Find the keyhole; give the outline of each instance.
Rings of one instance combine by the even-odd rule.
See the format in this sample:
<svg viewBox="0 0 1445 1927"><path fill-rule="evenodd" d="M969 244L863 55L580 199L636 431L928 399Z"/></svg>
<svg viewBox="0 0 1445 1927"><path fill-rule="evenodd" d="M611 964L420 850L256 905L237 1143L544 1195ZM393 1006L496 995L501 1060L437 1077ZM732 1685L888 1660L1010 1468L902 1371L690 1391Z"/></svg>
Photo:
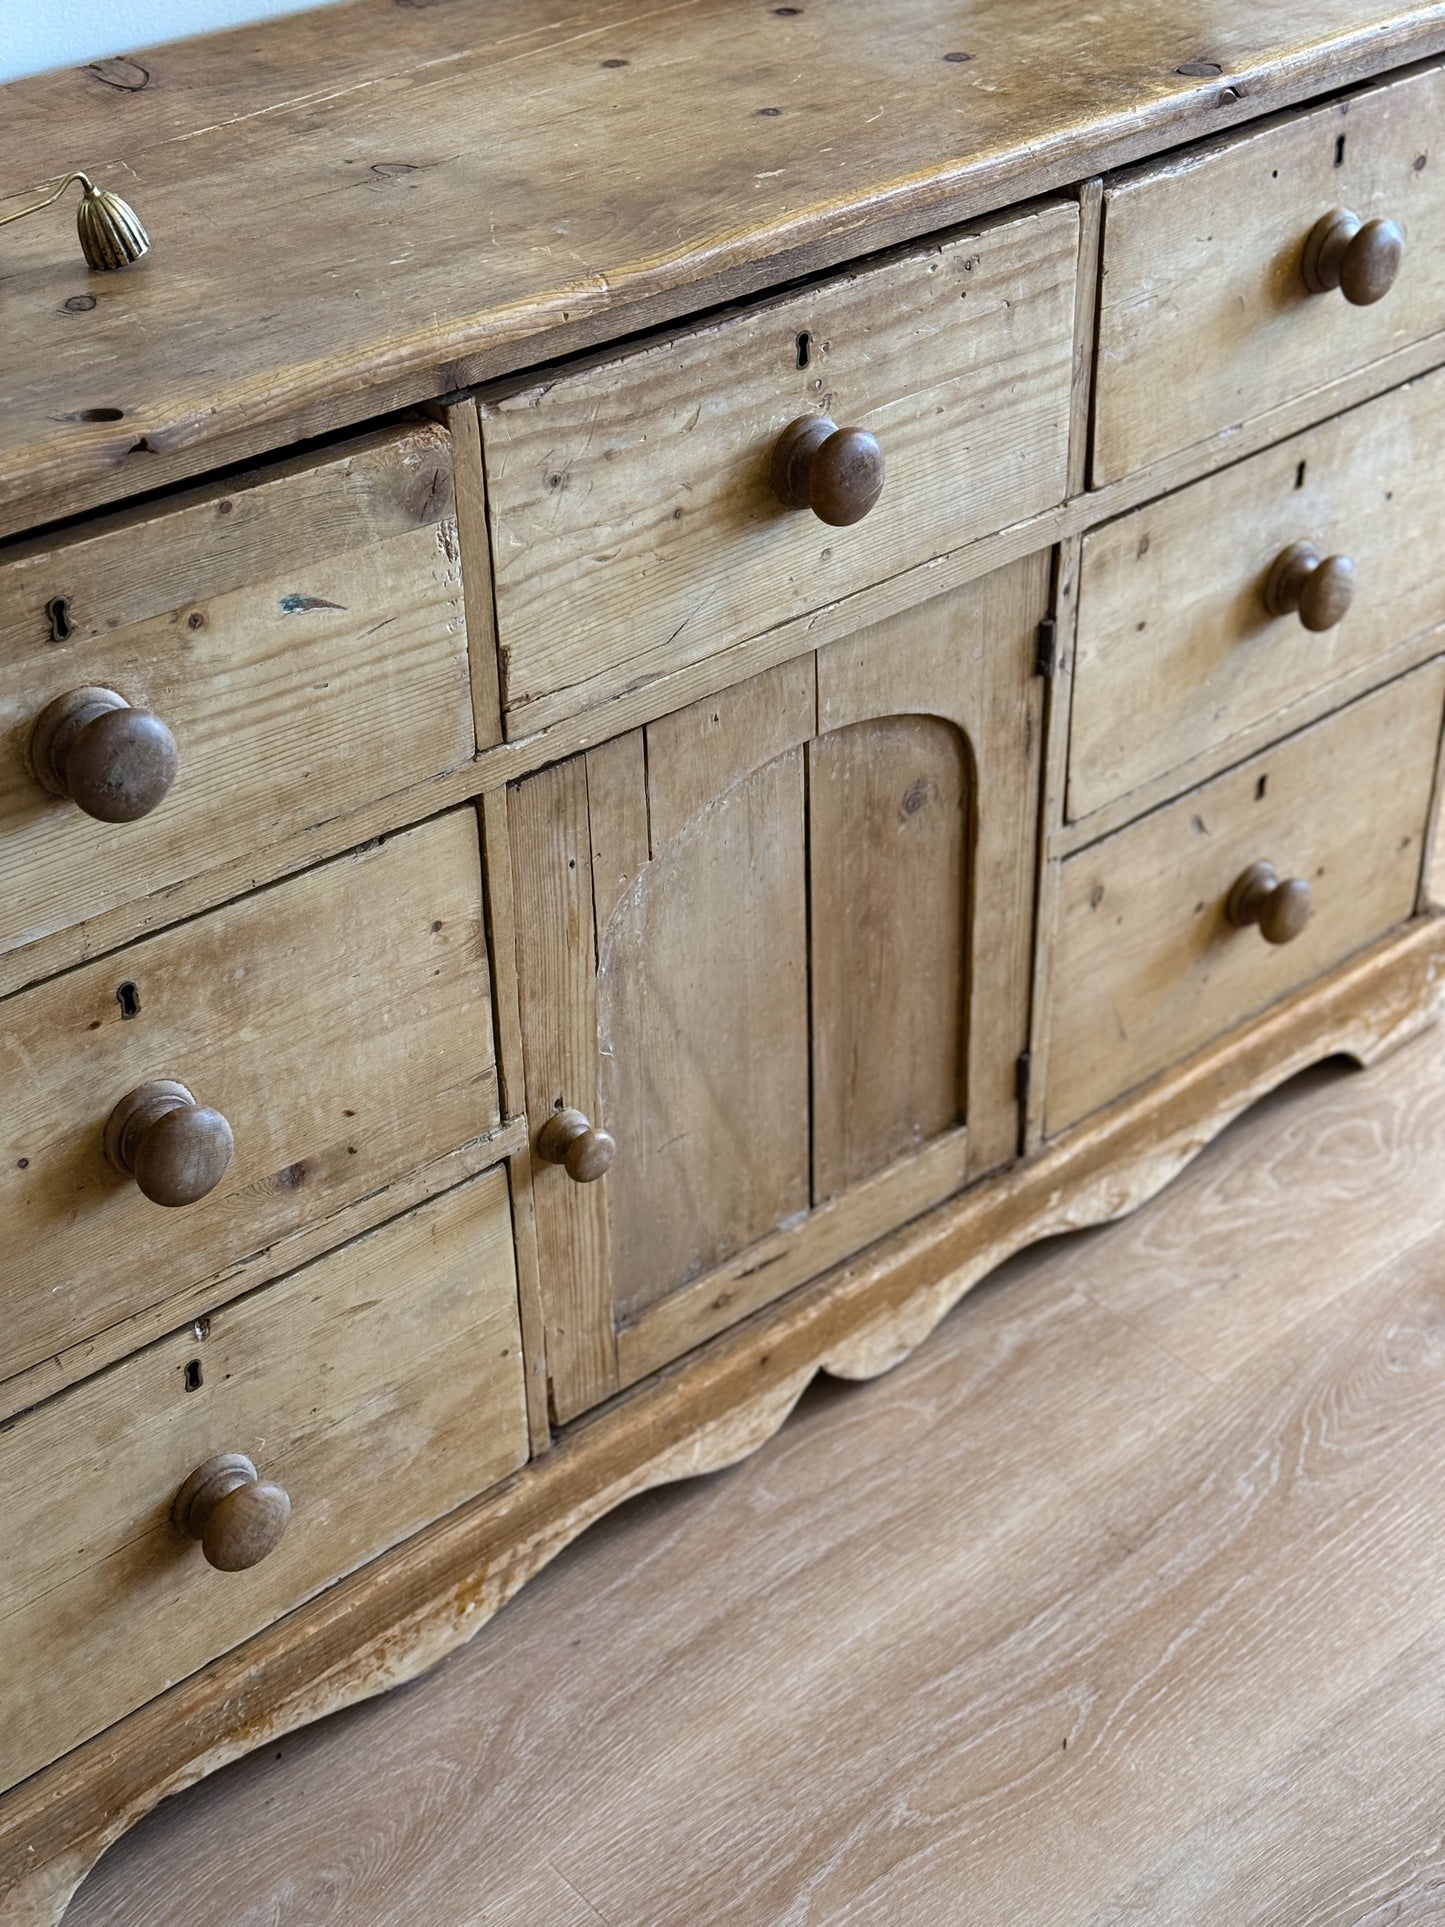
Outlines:
<svg viewBox="0 0 1445 1927"><path fill-rule="evenodd" d="M805 331L798 334L796 341L796 349L797 367L801 370L810 367L812 351L812 337L810 332Z"/></svg>
<svg viewBox="0 0 1445 1927"><path fill-rule="evenodd" d="M54 642L65 642L73 635L69 598L61 596L52 599L46 606L46 614L49 622L51 638Z"/></svg>
<svg viewBox="0 0 1445 1927"><path fill-rule="evenodd" d="M138 1015L141 1007L137 985L132 981L127 980L119 985L115 994L116 1000L120 1007L122 1020L132 1019Z"/></svg>
<svg viewBox="0 0 1445 1927"><path fill-rule="evenodd" d="M192 1392L202 1387L203 1381L203 1373L201 1360L197 1357L188 1361L184 1369L184 1387L187 1392Z"/></svg>
<svg viewBox="0 0 1445 1927"><path fill-rule="evenodd" d="M1336 168L1343 165L1345 155L1346 139L1345 134L1339 134L1335 145L1334 164Z"/></svg>

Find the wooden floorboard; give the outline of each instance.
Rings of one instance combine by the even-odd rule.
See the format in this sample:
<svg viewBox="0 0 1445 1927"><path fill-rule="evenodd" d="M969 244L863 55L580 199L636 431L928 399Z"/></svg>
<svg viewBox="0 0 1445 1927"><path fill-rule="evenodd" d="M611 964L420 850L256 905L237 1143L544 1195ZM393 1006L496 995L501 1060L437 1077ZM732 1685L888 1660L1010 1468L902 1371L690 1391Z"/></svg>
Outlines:
<svg viewBox="0 0 1445 1927"><path fill-rule="evenodd" d="M1437 1470L1445 1409L1445 1027L1367 1072L1318 1069L1263 1102L1135 1218L1027 1252L967 1299L910 1361L869 1386L816 1385L782 1433L738 1469L636 1500L566 1552L464 1650L422 1681L309 1729L172 1799L107 1854L72 1906L72 1927L596 1927L1389 1927L1445 1920L1445 1483Z"/></svg>

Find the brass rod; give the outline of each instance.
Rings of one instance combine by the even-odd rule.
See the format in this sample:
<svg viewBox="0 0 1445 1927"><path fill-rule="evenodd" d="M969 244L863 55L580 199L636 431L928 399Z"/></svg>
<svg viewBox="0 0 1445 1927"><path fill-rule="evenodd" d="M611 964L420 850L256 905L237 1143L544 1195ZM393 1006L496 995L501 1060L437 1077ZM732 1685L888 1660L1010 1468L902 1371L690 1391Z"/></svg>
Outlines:
<svg viewBox="0 0 1445 1927"><path fill-rule="evenodd" d="M51 206L69 186L78 181L82 183L87 193L94 192L93 183L83 171L75 171L66 176L49 196L35 203L0 218L0 226L6 225Z"/></svg>

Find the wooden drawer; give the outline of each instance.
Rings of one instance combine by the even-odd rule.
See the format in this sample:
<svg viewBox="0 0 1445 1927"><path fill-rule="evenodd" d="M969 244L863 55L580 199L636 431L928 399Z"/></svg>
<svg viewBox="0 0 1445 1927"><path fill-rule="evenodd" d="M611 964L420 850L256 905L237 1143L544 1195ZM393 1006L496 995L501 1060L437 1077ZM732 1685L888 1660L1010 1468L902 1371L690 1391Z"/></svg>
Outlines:
<svg viewBox="0 0 1445 1927"><path fill-rule="evenodd" d="M0 1436L0 1506L8 1546L0 1590L9 1689L0 1748L0 1785L17 1781L283 1614L333 1580L506 1475L526 1459L522 1367L506 1178L495 1169L270 1286L236 1301L16 1419ZM244 1453L263 1480L282 1486L293 1508L279 1545L249 1570L219 1570L171 1523L171 1504L192 1471L219 1453Z"/></svg>
<svg viewBox="0 0 1445 1927"><path fill-rule="evenodd" d="M170 1296L496 1125L498 1114L475 817L467 808L131 946L0 1003L0 1058L7 1075L0 1121L0 1377ZM228 1170L210 1194L178 1210L160 1207L108 1163L103 1139L112 1108L138 1086L173 1078L228 1119L236 1143Z"/></svg>
<svg viewBox="0 0 1445 1927"><path fill-rule="evenodd" d="M1445 74L1438 67L1212 143L1121 177L1106 192L1092 477L1096 486L1256 418L1441 330L1445 312L1445 190L1435 136L1445 120ZM1320 218L1335 210L1394 221L1405 235L1404 254L1394 288L1374 305L1352 306L1340 292L1310 293L1301 274L1305 241Z"/></svg>
<svg viewBox="0 0 1445 1927"><path fill-rule="evenodd" d="M1068 811L1076 819L1219 746L1445 620L1437 534L1445 516L1445 477L1437 453L1445 443L1445 373L1407 386L1094 531L1084 539L1069 754ZM1299 613L1272 616L1266 594L1275 561L1296 544L1309 544L1320 559L1347 557L1355 566L1355 586L1344 618L1324 630L1310 630ZM1335 614L1322 588L1318 604L1307 596L1304 613L1317 622Z"/></svg>
<svg viewBox="0 0 1445 1927"><path fill-rule="evenodd" d="M466 761L474 747L448 436L430 423L348 444L344 448L10 552L0 564L0 949L9 949L252 852L267 849L369 800ZM171 789L140 820L102 822L38 782L31 752L35 722L55 699L97 685L158 716L176 741L176 772ZM117 734L85 755L102 787L134 751Z"/></svg>
<svg viewBox="0 0 1445 1927"><path fill-rule="evenodd" d="M481 403L507 733L522 735L1055 504L1064 494L1078 220L1074 206L1052 205L728 317L621 358L601 362ZM863 520L841 528L778 502L769 479L777 439L795 419L816 413L875 434L886 465L884 492Z"/></svg>
<svg viewBox="0 0 1445 1927"><path fill-rule="evenodd" d="M1062 866L1046 1106L1047 1129L1062 1129L1409 918L1416 898L1445 697L1445 665L1437 659L1067 860ZM1268 860L1281 878L1305 878L1314 894L1313 916L1293 941L1268 943L1256 927L1235 927L1225 912L1232 887L1250 864Z"/></svg>

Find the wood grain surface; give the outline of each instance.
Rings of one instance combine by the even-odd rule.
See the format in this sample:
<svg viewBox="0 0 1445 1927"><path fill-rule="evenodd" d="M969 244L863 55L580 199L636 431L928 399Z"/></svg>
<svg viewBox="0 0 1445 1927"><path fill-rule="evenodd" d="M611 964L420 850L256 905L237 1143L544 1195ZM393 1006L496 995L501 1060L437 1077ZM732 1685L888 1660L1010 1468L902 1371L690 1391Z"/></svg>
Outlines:
<svg viewBox="0 0 1445 1927"><path fill-rule="evenodd" d="M1259 416L1439 330L1445 291L1445 189L1425 135L1445 110L1445 71L1434 68L1136 171L1106 189L1092 472L1096 486ZM1409 236L1397 286L1373 306L1354 308L1339 293L1311 294L1299 270L1304 242L1317 220L1334 209L1393 219Z"/></svg>
<svg viewBox="0 0 1445 1927"><path fill-rule="evenodd" d="M1027 1032L1042 684L1035 672L1038 622L1047 604L1050 560L1045 552L684 709L518 784L510 793L518 925L518 972L530 1118L572 1105L614 1134L618 1154L602 1183L580 1186L554 1165L532 1170L554 1416L566 1420L713 1335L1013 1156L1019 1135L1015 1066ZM859 856L858 824L867 820L881 857Z"/></svg>
<svg viewBox="0 0 1445 1927"><path fill-rule="evenodd" d="M76 164L133 201L155 242L138 268L103 278L85 271L63 208L8 230L2 252L8 332L0 356L0 530L170 480L189 453L333 427L813 269L995 209L1445 47L1445 6L1341 0L1223 0L1201 25L1164 0L1081 22L1062 1L831 0L789 8L715 0L636 6L625 0L440 0L435 6L354 0L346 7L13 83L4 90L6 211Z"/></svg>
<svg viewBox="0 0 1445 1927"><path fill-rule="evenodd" d="M1437 659L1064 861L1060 883L1046 1111L1047 1129L1055 1132L1375 939L1414 912L1435 786L1445 668ZM1225 915L1229 891L1248 865L1271 862L1281 878L1302 879L1313 890L1314 914L1293 941L1266 943L1257 928L1236 928Z"/></svg>
<svg viewBox="0 0 1445 1927"><path fill-rule="evenodd" d="M498 629L508 735L523 735L863 587L1047 509L1066 495L1078 211L1062 201L1021 217L983 223L938 247L912 252L582 368L480 403L495 565ZM774 447L791 422L822 413L877 435L887 470L881 499L856 526L836 527L780 503L769 480Z"/></svg>
<svg viewBox="0 0 1445 1927"><path fill-rule="evenodd" d="M817 1388L775 1442L734 1472L639 1500L582 1540L470 1647L427 1681L279 1744L165 1805L109 1854L74 1902L68 1927L342 1927L353 1922L634 1927L998 1927L1363 1927L1428 1927L1445 1906L1439 1826L1445 1505L1432 1441L1445 1418L1441 1299L1445 1220L1435 1179L1445 1141L1445 1032L1437 1031L1364 1074L1313 1070L1256 1108L1134 1219L1018 1258L896 1373L865 1389Z"/></svg>
<svg viewBox="0 0 1445 1927"><path fill-rule="evenodd" d="M348 443L325 459L298 460L85 526L74 538L28 542L0 555L0 946L9 949L307 832L377 797L469 762L475 752L450 440L436 425L419 423ZM174 789L144 822L98 823L38 785L26 751L35 717L55 698L88 684L108 687L160 716L177 738L180 771ZM68 637L57 641L46 610L63 597ZM485 578L485 539L468 550L467 574Z"/></svg>
<svg viewBox="0 0 1445 1927"><path fill-rule="evenodd" d="M1078 819L1260 726L1277 731L1280 718L1301 700L1335 701L1347 678L1445 617L1434 533L1445 513L1445 485L1436 454L1445 430L1445 374L1414 382L1084 536L1068 777L1068 816ZM1280 551L1309 540L1321 556L1347 555L1358 570L1354 599L1339 626L1311 634L1295 615L1270 616L1263 586Z"/></svg>
<svg viewBox="0 0 1445 1927"><path fill-rule="evenodd" d="M10 1423L0 1443L0 1499L12 1548L0 1586L0 1613L10 1677L0 1779L11 1784L384 1548L514 1470L528 1450L506 1175L497 1168L263 1289L225 1306ZM243 1452L289 1492L293 1514L282 1543L252 1572L214 1573L171 1525L170 1505L191 1471L220 1451Z"/></svg>
<svg viewBox="0 0 1445 1927"><path fill-rule="evenodd" d="M0 1143L0 1297L5 1371L17 1370L170 1299L499 1123L475 815L465 808L0 1002L0 1058L10 1073ZM148 1201L105 1160L102 1132L112 1106L154 1077L176 1078L231 1121L237 1149L222 1183L198 1203L170 1212Z"/></svg>

